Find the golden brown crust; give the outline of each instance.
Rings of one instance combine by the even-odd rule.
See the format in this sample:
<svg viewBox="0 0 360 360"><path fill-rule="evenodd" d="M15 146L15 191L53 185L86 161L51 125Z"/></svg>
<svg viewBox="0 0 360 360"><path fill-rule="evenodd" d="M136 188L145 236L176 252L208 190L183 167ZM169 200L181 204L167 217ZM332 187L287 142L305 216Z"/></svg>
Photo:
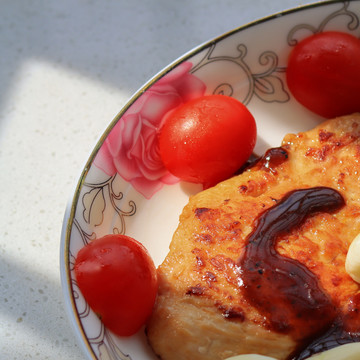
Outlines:
<svg viewBox="0 0 360 360"><path fill-rule="evenodd" d="M241 275L236 265L244 247L246 238L253 228L255 218L266 209L272 206L288 192L295 189L319 186L327 186L338 190L344 198L347 205L335 214L321 213L308 219L301 227L280 238L277 244L277 251L281 254L298 260L317 275L322 286L341 310L353 318L352 326L356 327L360 325L357 309L359 286L346 274L344 265L348 246L360 230L360 113L327 121L307 132L287 135L281 146L288 151L288 160L272 168L257 165L236 176L192 197L180 216L179 226L173 237L168 255L159 269L160 288L157 303L147 329L150 344L163 360L190 359L223 359L232 355L255 352L283 359L289 355L296 345L291 336L278 334L271 330L266 319L246 301L241 289Z"/></svg>

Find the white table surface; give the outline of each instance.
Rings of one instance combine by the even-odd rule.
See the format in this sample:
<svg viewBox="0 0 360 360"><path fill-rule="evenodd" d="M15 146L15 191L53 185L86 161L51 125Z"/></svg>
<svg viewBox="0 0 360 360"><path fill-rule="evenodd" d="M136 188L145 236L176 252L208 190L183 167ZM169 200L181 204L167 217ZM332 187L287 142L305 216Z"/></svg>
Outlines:
<svg viewBox="0 0 360 360"><path fill-rule="evenodd" d="M101 133L135 91L161 69L192 48L222 33L273 13L313 2L292 0L185 0L180 1L162 0L107 0L103 1L87 0L38 1L2 0L0 12L0 226L0 359L84 359L65 314L59 269L60 236L65 208L84 163Z"/></svg>

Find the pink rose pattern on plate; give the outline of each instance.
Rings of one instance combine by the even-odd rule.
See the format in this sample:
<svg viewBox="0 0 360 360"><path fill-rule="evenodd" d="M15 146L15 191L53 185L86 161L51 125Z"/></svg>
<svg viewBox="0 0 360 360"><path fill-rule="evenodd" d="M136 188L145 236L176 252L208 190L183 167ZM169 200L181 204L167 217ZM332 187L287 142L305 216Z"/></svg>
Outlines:
<svg viewBox="0 0 360 360"><path fill-rule="evenodd" d="M112 176L117 173L146 198L149 199L166 184L174 184L180 180L170 174L164 166L161 160L158 147L158 131L166 114L178 106L194 98L201 96L205 93L206 86L200 79L189 73L192 67L192 62L183 62L159 80L140 96L119 120L105 140L94 160L94 164L108 175Z"/></svg>

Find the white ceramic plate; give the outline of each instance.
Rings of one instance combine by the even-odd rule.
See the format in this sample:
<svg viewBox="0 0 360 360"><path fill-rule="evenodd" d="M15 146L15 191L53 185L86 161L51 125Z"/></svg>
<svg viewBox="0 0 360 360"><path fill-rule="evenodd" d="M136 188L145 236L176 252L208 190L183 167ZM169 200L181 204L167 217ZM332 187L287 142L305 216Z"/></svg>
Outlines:
<svg viewBox="0 0 360 360"><path fill-rule="evenodd" d="M348 32L360 38L360 1L339 2L331 1L302 7L266 18L229 32L191 51L170 65L139 90L111 123L97 144L85 166L65 215L62 234L61 255L61 276L67 311L79 340L89 359L143 360L156 359L147 345L143 330L131 338L119 338L107 330L89 308L78 288L73 273L74 259L79 249L96 237L115 232L127 234L142 242L149 251L158 266L168 253L168 245L178 222L178 217L190 194L200 190L199 186L180 183L166 172L159 158L156 141L156 131L165 113L190 98L211 93L221 93L235 97L247 105L257 121L258 130L257 153L262 153L267 147L278 146L286 133L306 130L318 124L322 119L307 111L292 98L285 81L285 73L288 54L297 42L312 33L333 30Z"/></svg>

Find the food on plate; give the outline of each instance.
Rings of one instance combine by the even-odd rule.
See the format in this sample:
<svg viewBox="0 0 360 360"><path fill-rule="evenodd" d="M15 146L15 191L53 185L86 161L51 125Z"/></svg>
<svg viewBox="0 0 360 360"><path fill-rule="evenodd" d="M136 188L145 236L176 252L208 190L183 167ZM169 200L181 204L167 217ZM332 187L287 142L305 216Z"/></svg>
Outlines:
<svg viewBox="0 0 360 360"><path fill-rule="evenodd" d="M337 347L326 351L319 354L316 354L308 358L308 360L358 360L360 352L360 343L352 343L350 344L341 345ZM260 355L254 354L250 354L248 355L241 355L235 356L225 360L277 360L277 359Z"/></svg>
<svg viewBox="0 0 360 360"><path fill-rule="evenodd" d="M316 354L310 357L309 360L357 360L359 359L360 349L360 344L358 343L348 343L350 344L341 345L335 348L333 348L322 353L318 354Z"/></svg>
<svg viewBox="0 0 360 360"><path fill-rule="evenodd" d="M255 354L248 354L244 355L240 355L225 359L228 360L277 360L273 358L261 355Z"/></svg>
<svg viewBox="0 0 360 360"><path fill-rule="evenodd" d="M346 270L353 280L359 283L360 283L360 234L358 234L352 242L349 247L346 259L345 266Z"/></svg>
<svg viewBox="0 0 360 360"><path fill-rule="evenodd" d="M327 120L310 131L287 135L279 148L270 149L242 173L216 185L191 197L180 216L179 225L173 236L168 255L158 269L159 290L154 309L146 328L148 339L155 353L163 360L178 360L182 359L205 360L223 359L242 354L258 354L282 360L302 359L337 345L360 340L360 285L351 278L344 268L349 246L360 230L360 113Z"/></svg>
<svg viewBox="0 0 360 360"><path fill-rule="evenodd" d="M227 178L235 173L250 157L256 142L256 124L254 118L247 108L236 99L223 95L207 95L187 102L175 109L165 120L160 130L159 137L159 147L162 160L167 169L174 175L183 180L203 184L207 187L214 185L218 182Z"/></svg>
<svg viewBox="0 0 360 360"><path fill-rule="evenodd" d="M240 355L225 359L228 360L277 360L273 358L261 355L255 354L247 354L243 355Z"/></svg>
<svg viewBox="0 0 360 360"><path fill-rule="evenodd" d="M113 234L94 240L80 250L76 258L74 270L77 282L80 289L89 305L100 318L106 327L118 335L125 336L133 335L144 325L152 310L155 301L157 290L157 276L155 266L148 252L141 243L125 235Z"/></svg>
<svg viewBox="0 0 360 360"><path fill-rule="evenodd" d="M298 101L307 108L317 114L327 118L345 115L360 111L360 40L351 34L333 31L329 31L315 34L306 38L297 44L292 51L289 57L286 75L288 86L291 92Z"/></svg>

